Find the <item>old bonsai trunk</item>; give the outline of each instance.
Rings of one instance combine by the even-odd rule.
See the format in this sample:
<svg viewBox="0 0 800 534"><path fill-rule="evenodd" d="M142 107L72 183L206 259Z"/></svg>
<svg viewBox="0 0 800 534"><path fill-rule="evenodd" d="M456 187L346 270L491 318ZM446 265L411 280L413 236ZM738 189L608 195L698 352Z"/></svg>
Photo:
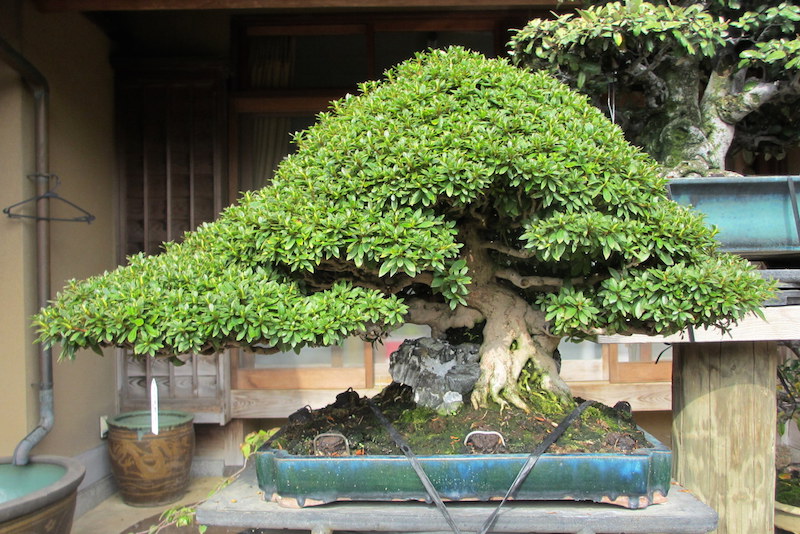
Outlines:
<svg viewBox="0 0 800 534"><path fill-rule="evenodd" d="M491 401L503 407L509 403L525 411L530 410L520 393L520 376L524 367L531 362L539 379L540 387L566 402L572 399L569 387L559 375L559 370L553 355L560 341L560 337L549 335L544 312L533 307L517 293L505 266L498 266L489 253L489 248L476 229L465 231L462 258L466 261L471 279L469 293L465 296L466 306L460 305L453 309L443 303L435 303L418 299L410 299L407 322L430 325L434 337L442 336L449 328L473 327L481 321L485 321L480 352L480 374L470 400L474 408L486 408Z"/></svg>
<svg viewBox="0 0 800 534"><path fill-rule="evenodd" d="M467 262L472 280L466 300L469 307L481 313L485 320L480 356L481 373L472 394L471 401L474 408L485 408L491 400L502 406L510 403L526 411L530 410L520 394L519 378L523 369L528 362L532 362L537 373L541 378L541 387L563 400L571 399L570 389L560 376L553 354L561 338L548 335L544 312L534 308L511 288L499 283L496 276L498 267L476 231L466 236L463 256Z"/></svg>
<svg viewBox="0 0 800 534"><path fill-rule="evenodd" d="M520 395L519 380L522 370L528 362L532 362L536 371L541 377L541 387L564 400L571 398L569 387L560 376L553 354L561 339L547 334L544 315L541 311L535 310L525 301L510 290L494 282L485 286L472 289L467 299L470 306L479 309L486 319L480 353L481 373L473 391L471 401L475 408L485 408L490 400L503 406L508 402L526 411L528 407Z"/></svg>

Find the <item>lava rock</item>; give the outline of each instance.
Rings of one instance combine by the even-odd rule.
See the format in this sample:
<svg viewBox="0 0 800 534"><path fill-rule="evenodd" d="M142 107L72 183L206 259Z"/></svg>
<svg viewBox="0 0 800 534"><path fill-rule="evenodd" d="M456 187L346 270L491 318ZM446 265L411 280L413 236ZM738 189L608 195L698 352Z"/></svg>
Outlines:
<svg viewBox="0 0 800 534"><path fill-rule="evenodd" d="M390 372L394 381L411 387L414 392L414 401L419 405L429 407L443 413L454 411L462 405L464 397L471 392L480 373L479 360L479 345L470 343L452 345L444 340L429 338L421 338L413 340L405 340L390 357Z"/></svg>

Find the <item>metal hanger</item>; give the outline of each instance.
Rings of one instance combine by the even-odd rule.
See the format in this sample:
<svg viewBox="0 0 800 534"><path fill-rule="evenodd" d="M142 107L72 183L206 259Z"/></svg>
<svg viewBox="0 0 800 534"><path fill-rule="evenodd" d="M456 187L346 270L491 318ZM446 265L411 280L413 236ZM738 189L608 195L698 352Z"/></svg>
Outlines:
<svg viewBox="0 0 800 534"><path fill-rule="evenodd" d="M55 190L60 186L61 182L60 178L56 174L44 175L29 175L30 179L41 178L54 179L56 183L53 188L44 193L13 204L1 210L11 218L27 218L39 220L74 222L83 222L90 223L97 217L70 201L60 196ZM41 199L48 199L61 201L81 212L83 215L70 218L50 217L43 218L38 216L12 212L13 209L23 205L36 202Z"/></svg>

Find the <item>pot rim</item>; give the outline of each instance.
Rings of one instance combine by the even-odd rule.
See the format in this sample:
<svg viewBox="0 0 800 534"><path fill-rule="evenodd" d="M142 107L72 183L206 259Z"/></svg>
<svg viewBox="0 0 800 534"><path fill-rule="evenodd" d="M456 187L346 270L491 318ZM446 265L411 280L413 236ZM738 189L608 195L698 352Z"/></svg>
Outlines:
<svg viewBox="0 0 800 534"><path fill-rule="evenodd" d="M800 515L800 507L798 507L782 503L776 500L775 503L775 508L781 511L789 513L793 515Z"/></svg>
<svg viewBox="0 0 800 534"><path fill-rule="evenodd" d="M126 430L141 431L145 431L150 430L150 410L137 410L131 411L123 412L107 419L107 423L110 427L114 427ZM166 429L173 428L193 423L194 415L185 411L173 410L158 410L159 418L159 429ZM127 423L123 420L146 416L146 421L140 424L134 423ZM171 416L179 419L176 421L166 421L161 419L162 416Z"/></svg>
<svg viewBox="0 0 800 534"><path fill-rule="evenodd" d="M68 457L49 455L35 455L30 458L30 463L54 464L64 467L66 471L63 476L53 483L16 499L0 504L0 523L22 516L40 509L47 505L65 498L75 491L85 476L85 468L78 460ZM8 464L12 463L12 456L0 457L0 464Z"/></svg>

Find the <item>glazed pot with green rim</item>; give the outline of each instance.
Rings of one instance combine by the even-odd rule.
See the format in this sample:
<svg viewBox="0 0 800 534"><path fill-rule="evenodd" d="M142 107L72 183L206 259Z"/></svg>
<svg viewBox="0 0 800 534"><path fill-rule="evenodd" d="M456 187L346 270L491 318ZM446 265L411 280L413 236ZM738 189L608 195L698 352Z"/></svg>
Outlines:
<svg viewBox="0 0 800 534"><path fill-rule="evenodd" d="M159 414L159 431L157 435L151 432L151 416L149 411L138 411L123 413L108 420L108 448L113 474L124 502L132 506L157 506L174 502L185 494L190 480L190 472L194 451L195 439L192 415L186 412L161 410Z"/></svg>
<svg viewBox="0 0 800 534"><path fill-rule="evenodd" d="M11 457L0 457L0 534L70 534L76 502L77 489L84 477L85 469L79 461L67 457L38 455L32 457L27 465L13 465Z"/></svg>

